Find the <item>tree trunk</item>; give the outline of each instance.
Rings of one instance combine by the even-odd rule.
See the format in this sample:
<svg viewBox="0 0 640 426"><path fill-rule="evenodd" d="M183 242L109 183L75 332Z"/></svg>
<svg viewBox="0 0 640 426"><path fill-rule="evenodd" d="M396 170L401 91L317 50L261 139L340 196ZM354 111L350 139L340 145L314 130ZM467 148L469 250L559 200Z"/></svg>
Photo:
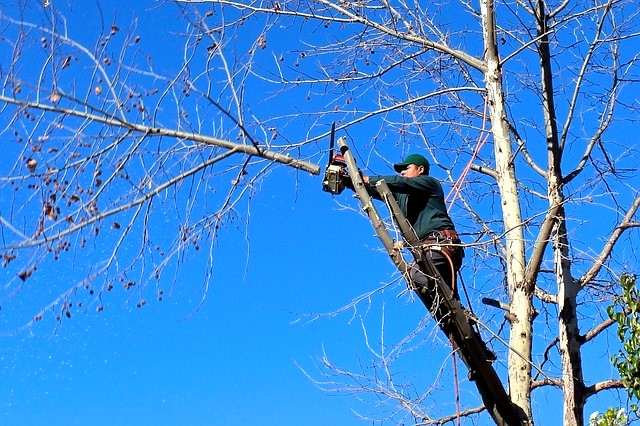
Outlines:
<svg viewBox="0 0 640 426"><path fill-rule="evenodd" d="M555 109L553 81L545 4L542 0L538 0L536 10L537 31L539 39L538 47L541 69L542 98L545 124L545 131L548 153L547 157L548 167L548 192L550 208L556 210L552 235L556 282L558 287L559 331L559 345L562 362L563 392L563 417L565 425L583 426L584 421L584 385L582 372L581 347L576 305L576 299L580 286L571 276L571 262L568 256L568 243L561 163L562 155L562 145L559 139Z"/></svg>
<svg viewBox="0 0 640 426"><path fill-rule="evenodd" d="M510 345L514 349L509 352L509 391L513 404L521 409L521 413L529 422L531 418L531 330L533 309L532 302L532 288L525 286L525 255L521 213L510 140L505 108L501 69L496 41L493 0L482 0L481 5L484 31L485 59L487 67L486 80L487 95L494 145L497 179L502 201L502 212L505 231L506 247L507 281L511 298L511 312L515 318L511 323Z"/></svg>
<svg viewBox="0 0 640 426"><path fill-rule="evenodd" d="M582 371L581 348L578 321L576 310L576 296L580 288L571 276L564 212L562 208L554 230L554 260L556 277L559 290L558 298L559 306L559 345L562 362L563 389L564 393L563 409L564 425L582 426L584 419L584 385Z"/></svg>

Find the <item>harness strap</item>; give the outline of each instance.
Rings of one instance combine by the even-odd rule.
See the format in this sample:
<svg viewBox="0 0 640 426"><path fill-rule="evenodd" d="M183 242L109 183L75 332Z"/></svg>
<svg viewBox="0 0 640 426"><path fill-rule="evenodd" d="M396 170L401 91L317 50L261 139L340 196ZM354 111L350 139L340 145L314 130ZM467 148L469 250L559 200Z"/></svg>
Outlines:
<svg viewBox="0 0 640 426"><path fill-rule="evenodd" d="M435 242L443 241L445 240L457 243L461 242L460 241L460 237L454 229L445 229L431 232L426 238L421 241L422 243L429 244Z"/></svg>
<svg viewBox="0 0 640 426"><path fill-rule="evenodd" d="M420 242L424 250L433 250L438 251L444 254L450 262L452 262L456 270L460 268L464 254L461 244L460 237L454 229L446 229L432 232L424 239Z"/></svg>

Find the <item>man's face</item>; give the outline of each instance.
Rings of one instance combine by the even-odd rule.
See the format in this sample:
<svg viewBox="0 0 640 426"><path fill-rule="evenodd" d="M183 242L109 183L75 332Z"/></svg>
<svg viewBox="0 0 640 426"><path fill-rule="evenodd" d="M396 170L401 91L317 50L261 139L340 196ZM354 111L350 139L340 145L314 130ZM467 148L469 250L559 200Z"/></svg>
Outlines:
<svg viewBox="0 0 640 426"><path fill-rule="evenodd" d="M421 175L424 171L424 170L423 166L418 166L413 164L409 164L405 169L401 171L401 176L407 178L412 178Z"/></svg>

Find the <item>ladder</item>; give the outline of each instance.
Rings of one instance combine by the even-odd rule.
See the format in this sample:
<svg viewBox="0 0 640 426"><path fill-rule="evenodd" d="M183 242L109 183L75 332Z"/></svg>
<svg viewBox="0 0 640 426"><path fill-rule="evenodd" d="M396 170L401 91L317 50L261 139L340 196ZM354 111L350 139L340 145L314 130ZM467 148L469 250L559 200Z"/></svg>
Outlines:
<svg viewBox="0 0 640 426"><path fill-rule="evenodd" d="M353 155L350 150L345 137L340 137L337 142L347 167L356 194L375 231L395 265L408 282L409 286L417 295L434 318L442 331L457 349L458 354L469 371L469 377L476 385L485 407L498 426L525 426L527 422L512 403L491 362L486 359L485 346L478 333L473 330L467 314L449 286L444 281L428 256L426 256L413 228L401 212L397 203L383 179L376 184L376 189L390 209L390 213L401 232L414 259L415 265L429 277L436 277L437 285L433 288L415 286L409 278L409 264L402 255L401 251L396 248L395 243L366 189Z"/></svg>

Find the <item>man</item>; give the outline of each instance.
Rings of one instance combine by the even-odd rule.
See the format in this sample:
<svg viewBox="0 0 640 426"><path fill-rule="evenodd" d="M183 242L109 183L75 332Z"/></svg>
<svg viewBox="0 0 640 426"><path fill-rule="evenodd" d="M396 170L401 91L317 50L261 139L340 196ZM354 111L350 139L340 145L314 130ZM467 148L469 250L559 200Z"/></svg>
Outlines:
<svg viewBox="0 0 640 426"><path fill-rule="evenodd" d="M443 190L439 181L429 175L430 164L426 158L419 154L410 154L403 162L394 164L394 170L401 175L378 176L362 176L368 191L373 198L381 199L375 188L375 184L382 179L387 183L402 212L411 224L423 246L426 255L430 257L432 262L444 280L452 290L455 298L459 299L458 289L456 285L456 274L461 265L464 255L460 240L453 223L447 212ZM439 311L434 279L421 271L414 265L409 270L410 278L417 287L427 290L418 293L431 311ZM471 331L475 334L484 351L488 362L496 360L495 354L487 348L477 331L472 326ZM449 335L448 325L441 324L445 332ZM470 379L476 372L470 372ZM456 343L452 341L453 345L457 347Z"/></svg>
<svg viewBox="0 0 640 426"><path fill-rule="evenodd" d="M411 154L402 162L393 165L394 170L401 175L378 176L363 176L363 180L367 185L367 189L374 198L381 199L374 186L377 182L384 179L399 205L400 209L413 227L427 254L430 258L444 280L451 288L458 299L458 290L456 284L456 272L460 267L464 256L460 240L453 223L447 212L442 186L439 181L429 175L430 164L426 158L419 154ZM411 278L418 286L434 285L424 274L412 267L410 272Z"/></svg>

